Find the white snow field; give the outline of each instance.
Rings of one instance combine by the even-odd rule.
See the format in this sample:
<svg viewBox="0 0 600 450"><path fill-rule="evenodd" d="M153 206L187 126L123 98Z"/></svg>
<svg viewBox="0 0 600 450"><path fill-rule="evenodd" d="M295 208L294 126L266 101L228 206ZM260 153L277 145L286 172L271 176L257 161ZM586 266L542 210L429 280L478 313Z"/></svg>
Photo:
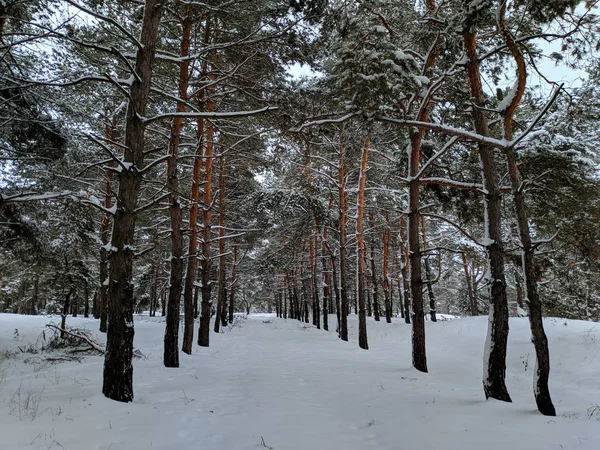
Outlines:
<svg viewBox="0 0 600 450"><path fill-rule="evenodd" d="M88 356L81 362L33 364L50 354L10 353L37 340L46 322L60 319L0 314L0 449L128 450L149 449L236 450L240 449L363 450L373 449L408 450L509 450L600 449L600 324L551 318L544 322L549 336L552 366L551 391L558 415L552 419L536 412L532 389L533 351L526 318L511 319L507 382L513 404L485 400L481 386L482 356L487 324L486 317L427 323L428 375L410 368L410 327L396 318L392 324L368 322L370 351L360 350L356 343L357 322L351 315L351 343L341 342L334 331L326 332L290 319L285 320L266 315L255 315L219 335L211 333L211 348L194 347L194 355L181 354L181 368L168 370L162 366L162 344L164 324L147 318L135 319L135 344L148 358L134 361L135 402L127 404L110 401L101 395L102 357ZM68 318L68 325L97 330L98 322L92 319ZM335 315L329 318L335 329Z"/></svg>

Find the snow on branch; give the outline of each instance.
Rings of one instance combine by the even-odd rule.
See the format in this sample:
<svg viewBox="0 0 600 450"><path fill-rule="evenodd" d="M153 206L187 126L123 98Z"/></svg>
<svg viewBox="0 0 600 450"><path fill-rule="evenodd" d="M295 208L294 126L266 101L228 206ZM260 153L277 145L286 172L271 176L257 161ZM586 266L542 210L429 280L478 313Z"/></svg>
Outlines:
<svg viewBox="0 0 600 450"><path fill-rule="evenodd" d="M306 128L322 125L329 124L339 124L343 123L352 118L360 114L360 112L356 111L358 112L353 112L340 117L334 118L321 119L312 121L306 122L297 127L289 129L292 132L299 132Z"/></svg>
<svg viewBox="0 0 600 450"><path fill-rule="evenodd" d="M412 120L398 119L385 116L380 116L375 119L380 121L395 124L400 126L421 128L439 132L443 134L482 144L491 146L502 150L510 146L509 142L485 136L465 130L437 123L425 122Z"/></svg>
<svg viewBox="0 0 600 450"><path fill-rule="evenodd" d="M150 123L165 119L179 118L196 119L204 118L206 119L232 118L253 116L258 114L277 110L279 107L267 106L258 110L223 112L173 112L165 113L144 119L146 125Z"/></svg>

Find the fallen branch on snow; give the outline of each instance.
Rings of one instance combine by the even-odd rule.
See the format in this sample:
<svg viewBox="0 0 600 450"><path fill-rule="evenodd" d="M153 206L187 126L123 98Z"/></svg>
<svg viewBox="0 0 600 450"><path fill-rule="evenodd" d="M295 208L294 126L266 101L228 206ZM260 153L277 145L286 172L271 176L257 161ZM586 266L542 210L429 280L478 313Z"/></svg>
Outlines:
<svg viewBox="0 0 600 450"><path fill-rule="evenodd" d="M100 347L100 345L87 337L70 331L53 324L47 324L46 327L63 333L63 332L71 336L84 342L90 346L90 348L102 354L106 353L105 352L104 348Z"/></svg>

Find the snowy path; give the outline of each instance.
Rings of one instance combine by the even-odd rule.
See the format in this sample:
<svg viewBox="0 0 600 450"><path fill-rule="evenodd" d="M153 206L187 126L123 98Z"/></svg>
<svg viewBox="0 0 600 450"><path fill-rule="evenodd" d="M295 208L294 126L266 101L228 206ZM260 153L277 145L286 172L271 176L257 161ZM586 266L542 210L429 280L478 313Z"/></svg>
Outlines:
<svg viewBox="0 0 600 450"><path fill-rule="evenodd" d="M536 413L531 388L532 352L525 319L512 320L507 381L514 403L485 402L481 387L481 355L486 324L485 317L427 324L430 374L422 374L410 368L409 327L402 323L369 323L370 352L361 351L354 342L356 323L352 317L351 343L340 342L335 335L294 321L255 316L221 335L211 335L211 348L194 348L194 355L182 355L180 369L166 369L161 365L164 323L136 321L136 346L148 357L135 363L135 402L127 405L109 401L100 394L102 358L90 356L80 363L65 363L34 370L36 366L22 362L30 355L23 354L0 362L0 424L1 450L36 449L96 450L179 449L260 449L265 444L275 450L296 449L342 450L515 449L600 449L600 408L596 414L593 407L600 404L600 325L583 322L552 319L547 321L553 367L551 390L560 417L548 419ZM46 318L0 315L0 351L36 340ZM17 416L17 403L29 394L41 398L35 418ZM98 323L85 319L70 319L70 323L95 329ZM17 341L13 332L19 329Z"/></svg>

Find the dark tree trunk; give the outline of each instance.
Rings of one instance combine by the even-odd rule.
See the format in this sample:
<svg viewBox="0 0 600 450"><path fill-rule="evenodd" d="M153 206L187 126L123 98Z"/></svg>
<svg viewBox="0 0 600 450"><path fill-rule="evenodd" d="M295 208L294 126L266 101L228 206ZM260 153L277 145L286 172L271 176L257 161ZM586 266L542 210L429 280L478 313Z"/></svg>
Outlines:
<svg viewBox="0 0 600 450"><path fill-rule="evenodd" d="M488 257L491 283L489 322L484 354L484 375L483 384L485 397L511 402L505 383L507 341L509 329L508 320L508 308L504 270L504 255L501 225L501 193L494 161L493 148L479 143L479 155L482 168L483 185L485 189L484 204L486 246L486 252ZM473 22L473 14L470 14L463 26L463 39L467 62L466 66L468 87L475 106L471 108L475 131L482 136L490 136L487 118L484 113L485 97L481 82L479 60L477 54L476 26Z"/></svg>
<svg viewBox="0 0 600 450"><path fill-rule="evenodd" d="M359 347L365 350L369 348L368 343L366 317L365 282L366 272L366 256L364 234L364 202L367 173L368 158L370 147L370 136L368 136L365 143L362 154L358 186L357 211L356 233L357 247L357 291L356 295L358 308L357 309L359 321L359 335L358 337Z"/></svg>
<svg viewBox="0 0 600 450"><path fill-rule="evenodd" d="M238 248L234 244L233 249L233 262L231 278L230 293L229 305L228 318L228 323L233 323L234 309L235 292L236 284L236 270L238 262L237 257Z"/></svg>
<svg viewBox="0 0 600 450"><path fill-rule="evenodd" d="M158 262L154 262L154 279L152 285L150 296L151 301L150 312L150 316L155 317L159 302L159 294L158 290L159 278L159 271L160 267ZM159 248L159 259L162 258L162 252Z"/></svg>
<svg viewBox="0 0 600 450"><path fill-rule="evenodd" d="M338 276L337 272L336 259L335 255L331 254L330 258L332 273L332 281L335 297L335 309L337 321L336 324L336 331L339 335L341 329L340 316L341 309L340 302L340 293L338 283Z"/></svg>
<svg viewBox="0 0 600 450"><path fill-rule="evenodd" d="M37 311L39 296L39 275L36 275L34 282L34 288L31 300L31 302L29 314L33 315L37 315ZM85 285L86 293L86 300L87 298L87 281ZM87 307L87 303L86 301L86 305Z"/></svg>
<svg viewBox="0 0 600 450"><path fill-rule="evenodd" d="M405 228L404 223L404 216L401 216L400 223L400 232L402 241L401 244L401 258L402 262L401 267L401 272L403 283L404 305L404 317L406 325L411 323L410 307L411 301L410 292L410 284L408 272L409 260L408 252L408 248L405 242L404 237Z"/></svg>
<svg viewBox="0 0 600 450"><path fill-rule="evenodd" d="M522 282L523 284L523 279L519 272L519 268L515 267L514 274L516 289L516 299L518 307L524 310L525 310L524 297L523 289Z"/></svg>
<svg viewBox="0 0 600 450"><path fill-rule="evenodd" d="M199 140L196 150L192 171L191 204L189 218L190 237L188 243L188 259L185 278L183 299L184 307L184 325L182 351L187 354L192 353L195 320L198 316L198 302L199 290L195 283L199 277L198 258L198 217L200 200L201 170L203 162L203 150L208 144L208 137L205 128L205 120L201 118L197 122L197 135ZM199 107L209 112L213 110L213 103L208 100L210 90L204 86L196 92L199 98ZM204 81L207 75L209 60L213 58L212 54L203 60L200 71L200 78ZM208 44L212 33L211 21L207 18L204 29L204 42ZM212 145L212 138L210 144Z"/></svg>
<svg viewBox="0 0 600 450"><path fill-rule="evenodd" d="M420 166L420 144L422 137L420 132L414 131L410 133L411 145L410 172L411 179L409 186L408 244L410 265L410 286L412 313L412 364L418 371L427 372L427 364L425 342L425 326L422 290L421 253L419 234L420 219L419 210L419 197L420 185L417 176Z"/></svg>
<svg viewBox="0 0 600 450"><path fill-rule="evenodd" d="M371 275L371 281L373 300L373 306L374 320L380 322L380 311L378 297L379 293L378 288L377 272L376 269L374 253L374 241L371 241L370 255Z"/></svg>
<svg viewBox="0 0 600 450"><path fill-rule="evenodd" d="M429 296L430 315L431 321L435 322L437 321L436 312L436 306L435 295L433 290L432 273L430 268L429 259L426 257L424 261L425 273L426 273L427 281L426 286L427 284L428 298Z"/></svg>
<svg viewBox="0 0 600 450"><path fill-rule="evenodd" d="M476 297L474 294L473 289L471 276L471 272L468 266L465 254L462 252L462 257L463 267L465 274L465 281L466 281L469 304L470 315L475 316L479 315L479 312Z"/></svg>
<svg viewBox="0 0 600 450"><path fill-rule="evenodd" d="M98 302L98 309L97 313L100 320L99 327L99 331L104 333L107 331L108 311L108 283L111 233L110 226L111 214L107 213L101 218L100 229L100 236L102 244L100 251L100 261L99 270L100 278ZM112 183L114 162L111 161L108 165L105 175L105 189L104 206L107 210L111 208L112 204ZM105 127L105 135L108 140L115 142L118 140L116 127L117 123L115 119L109 121L107 116Z"/></svg>
<svg viewBox="0 0 600 450"><path fill-rule="evenodd" d="M303 312L300 306L300 299L297 284L297 269L295 269L294 274L291 281L292 285L293 294L294 302L294 308L296 316L295 318L299 321L303 321Z"/></svg>
<svg viewBox="0 0 600 450"><path fill-rule="evenodd" d="M526 206L523 180L517 164L517 159L514 147L505 149L508 168L522 249L522 256L526 290L529 309L529 320L532 333L532 339L536 353L536 362L534 374L534 394L538 410L545 416L556 416L556 411L551 399L548 384L550 365L548 342L543 325L542 307L538 290L534 259L535 248L531 239L527 210ZM514 95L505 111L503 111L504 139L510 142L513 138L513 117L525 92L527 80L525 57L506 23L505 18L507 3L501 2L496 16L497 26L504 39L511 54L515 60L517 71L517 83Z"/></svg>
<svg viewBox="0 0 600 450"><path fill-rule="evenodd" d="M133 319L133 264L136 209L142 175L140 170L143 166L144 156L144 118L150 88L160 21L165 1L158 0L146 0L140 40L141 45L137 52L135 63L136 75L133 79L129 93L129 102L126 115L125 146L124 162L130 165L131 169L121 170L118 175L119 189L112 231L109 275L108 328L105 360L103 375L103 395L116 401L129 402L133 400L133 367L132 363L134 330Z"/></svg>
<svg viewBox="0 0 600 450"><path fill-rule="evenodd" d="M209 122L207 129L207 138L205 155L205 164L203 192L203 214L202 252L202 256L200 261L201 273L201 303L198 338L198 346L208 347L210 338L210 319L212 303L211 299L212 289L212 283L210 279L211 263L211 246L212 212L211 206L212 198L212 183L214 134L214 126ZM212 102L209 98L209 110L213 111L214 107Z"/></svg>
<svg viewBox="0 0 600 450"><path fill-rule="evenodd" d="M391 323L392 315L392 295L389 277L389 253L390 241L389 218L389 213L384 213L386 220L385 228L383 232L383 255L382 272L383 286L385 305L386 323Z"/></svg>
<svg viewBox="0 0 600 450"><path fill-rule="evenodd" d="M73 294L74 294L75 290L75 288L71 287L65 297L65 299L61 316L61 327L60 338L63 339L67 336L64 330L66 330L66 319L69 311L70 305L70 299Z"/></svg>
<svg viewBox="0 0 600 450"><path fill-rule="evenodd" d="M166 188L170 195L169 200L169 211L171 226L171 248L168 307L164 340L164 349L163 360L165 367L179 367L179 337L180 304L183 287L183 261L184 257L182 225L182 210L179 195L178 161L180 140L183 118L178 117L172 120L167 163L167 177ZM179 77L179 96L182 100L177 103L177 112L184 112L188 96L189 68L189 59L185 59L189 54L191 30L193 23L191 8L187 6L182 23L182 33L180 49L180 56L185 60L180 64Z"/></svg>
<svg viewBox="0 0 600 450"><path fill-rule="evenodd" d="M79 297L77 294L74 298L74 300L72 310L72 316L74 317L78 317L79 303Z"/></svg>
<svg viewBox="0 0 600 450"><path fill-rule="evenodd" d="M92 315L94 319L98 319L100 318L98 302L98 291L97 289L94 293L92 300Z"/></svg>
<svg viewBox="0 0 600 450"><path fill-rule="evenodd" d="M94 293L92 301L92 314L94 318L95 319L99 319L99 313L97 316L98 308L98 291L97 289Z"/></svg>
<svg viewBox="0 0 600 450"><path fill-rule="evenodd" d="M401 267L400 260L398 256L397 251L394 251L394 260L397 270L398 278L397 276L398 294L398 308L400 317L404 319L404 304L402 292L403 286Z"/></svg>
<svg viewBox="0 0 600 450"><path fill-rule="evenodd" d="M331 296L330 291L330 278L327 272L328 268L327 267L326 257L322 260L324 275L323 298L323 328L325 331L329 331L328 319L330 299Z"/></svg>
<svg viewBox="0 0 600 450"><path fill-rule="evenodd" d="M430 310L430 315L431 321L435 322L437 321L436 312L436 306L435 297L433 289L433 280L429 260L429 256L426 256L424 260L425 273L427 278L426 283L428 293ZM421 216L421 222L423 243L423 247L427 249L427 240L425 224L425 220L423 216Z"/></svg>
<svg viewBox="0 0 600 450"><path fill-rule="evenodd" d="M90 310L89 303L89 290L87 280L84 285L84 318L89 318L89 308Z"/></svg>
<svg viewBox="0 0 600 450"><path fill-rule="evenodd" d="M318 234L314 233L310 238L309 243L311 249L310 253L311 253L310 257L311 273L313 305L313 320L315 326L319 329L321 328L320 317L321 312L320 307L319 291L317 277L318 246Z"/></svg>
<svg viewBox="0 0 600 450"><path fill-rule="evenodd" d="M550 369L550 361L548 343L543 324L542 306L539 296L535 271L534 254L534 248L530 234L522 180L518 167L514 151L511 147L506 153L517 219L522 249L523 264L527 297L527 303L529 307L529 319L533 342L536 354L536 363L534 371L534 394L538 410L545 416L557 416L550 394L548 384Z"/></svg>
<svg viewBox="0 0 600 450"><path fill-rule="evenodd" d="M343 127L340 127L340 135L338 181L339 191L339 259L339 269L340 273L339 282L340 306L339 318L339 332L341 340L348 341L348 327L347 323L348 309L347 276L346 277L347 263L346 234L347 214L347 202L346 177L344 167Z"/></svg>
<svg viewBox="0 0 600 450"><path fill-rule="evenodd" d="M226 317L224 320L224 308L226 304L226 266L225 243L225 232L224 228L225 210L225 157L223 153L224 147L223 142L220 142L221 154L219 161L218 197L219 217L219 240L218 244L219 254L219 267L218 276L217 299L217 308L216 306L217 315L214 326L214 332L218 334L220 324L226 325ZM269 313L273 309L269 306ZM221 135L221 140L224 138Z"/></svg>
<svg viewBox="0 0 600 450"><path fill-rule="evenodd" d="M194 313L193 314L194 320L198 319L199 315L199 300L200 290L198 286L194 286L193 299L193 309Z"/></svg>
<svg viewBox="0 0 600 450"><path fill-rule="evenodd" d="M367 312L367 316L372 318L373 314L372 291L372 277L370 273L366 280Z"/></svg>

